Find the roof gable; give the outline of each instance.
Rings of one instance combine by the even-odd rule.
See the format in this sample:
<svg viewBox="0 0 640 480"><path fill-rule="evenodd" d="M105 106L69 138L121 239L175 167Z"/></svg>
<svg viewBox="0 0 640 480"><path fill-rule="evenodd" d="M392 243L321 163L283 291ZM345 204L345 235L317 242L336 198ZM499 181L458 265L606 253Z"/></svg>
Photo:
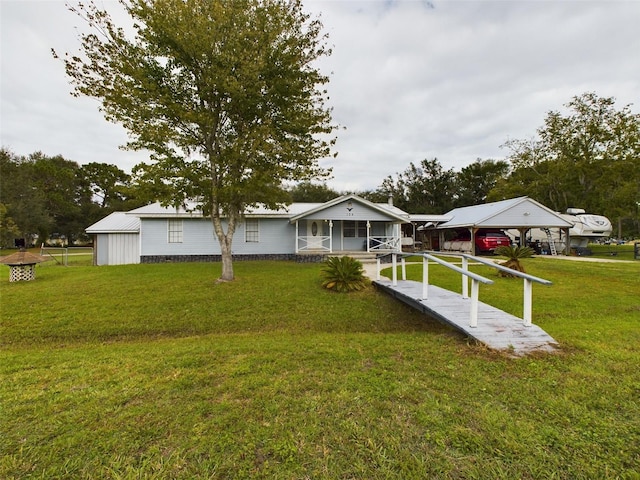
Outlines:
<svg viewBox="0 0 640 480"><path fill-rule="evenodd" d="M511 199L497 202L454 209L447 214L451 219L437 227L442 229L449 228L473 227L480 228L523 228L546 227L566 228L572 226L558 214L532 199L525 197Z"/></svg>
<svg viewBox="0 0 640 480"><path fill-rule="evenodd" d="M307 218L316 218L336 220L358 220L387 221L408 222L409 214L392 205L385 203L374 203L353 194L338 197L330 201L300 213L291 217L291 222Z"/></svg>

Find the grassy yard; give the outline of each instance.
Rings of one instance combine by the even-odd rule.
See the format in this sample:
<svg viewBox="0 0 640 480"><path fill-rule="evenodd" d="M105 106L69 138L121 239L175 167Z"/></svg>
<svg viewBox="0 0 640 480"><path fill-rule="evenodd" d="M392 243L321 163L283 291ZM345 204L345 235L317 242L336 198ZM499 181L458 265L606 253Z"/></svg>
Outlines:
<svg viewBox="0 0 640 480"><path fill-rule="evenodd" d="M609 258L623 260L634 260L634 243L628 243L622 245L612 244L614 245L598 244L589 244L588 248L591 250L593 257L602 258ZM636 240L636 242L640 242L640 240Z"/></svg>
<svg viewBox="0 0 640 480"><path fill-rule="evenodd" d="M553 287L534 286L534 321L561 343L561 353L515 359L490 351L372 289L344 296L320 289L320 265L279 262L236 262L237 282L213 285L221 270L218 264L177 264L60 268L41 264L34 282L8 283L8 269L0 270L1 319L0 332L0 478L236 479L475 479L640 479L640 263L583 263L530 258L524 262L529 273L554 281ZM495 285L481 287L480 299L520 315L522 282L500 278L478 265L472 269L497 281ZM434 283L459 289L459 279L433 265L429 273ZM419 277L419 269L409 266L409 275Z"/></svg>

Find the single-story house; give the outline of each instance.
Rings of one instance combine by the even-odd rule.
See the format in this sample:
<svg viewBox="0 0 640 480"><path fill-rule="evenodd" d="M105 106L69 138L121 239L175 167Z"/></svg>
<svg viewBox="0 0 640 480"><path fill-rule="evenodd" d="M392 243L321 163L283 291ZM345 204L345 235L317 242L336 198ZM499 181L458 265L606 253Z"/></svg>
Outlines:
<svg viewBox="0 0 640 480"><path fill-rule="evenodd" d="M373 203L355 195L345 195L324 203L294 203L280 210L254 208L246 212L243 221L237 226L232 247L234 259L292 259L318 261L338 252L366 252L377 253L400 252L402 247L401 225L410 222L409 215L390 203ZM198 210L168 207L156 203L126 212L115 212L87 228L86 232L94 237L95 265L106 265L137 263L152 263L168 261L215 261L220 259L220 246L214 235L212 221Z"/></svg>
<svg viewBox="0 0 640 480"><path fill-rule="evenodd" d="M528 197L519 197L512 199L466 207L456 208L447 213L448 220L433 227L431 231L439 236L439 245L445 246L445 231L450 230L467 230L471 236L468 245L475 246L475 234L481 229L502 230L514 230L518 232L521 243L525 238L526 232L533 228L540 228L544 229L557 228L561 229L568 238L569 230L573 225L556 212Z"/></svg>

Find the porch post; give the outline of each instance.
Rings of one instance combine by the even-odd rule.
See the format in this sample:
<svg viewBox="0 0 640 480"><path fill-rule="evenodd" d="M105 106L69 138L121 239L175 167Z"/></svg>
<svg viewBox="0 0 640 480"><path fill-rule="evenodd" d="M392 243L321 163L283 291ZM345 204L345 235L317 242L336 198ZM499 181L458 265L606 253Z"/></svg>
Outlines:
<svg viewBox="0 0 640 480"><path fill-rule="evenodd" d="M367 234L366 247L366 251L369 252L370 252L370 232L371 226L370 221L367 220Z"/></svg>
<svg viewBox="0 0 640 480"><path fill-rule="evenodd" d="M329 250L331 254L333 252L332 245L332 234L333 224L332 220L330 220L328 221L329 225Z"/></svg>
<svg viewBox="0 0 640 480"><path fill-rule="evenodd" d="M296 220L295 225L295 253L298 254L299 252L299 222L300 221Z"/></svg>

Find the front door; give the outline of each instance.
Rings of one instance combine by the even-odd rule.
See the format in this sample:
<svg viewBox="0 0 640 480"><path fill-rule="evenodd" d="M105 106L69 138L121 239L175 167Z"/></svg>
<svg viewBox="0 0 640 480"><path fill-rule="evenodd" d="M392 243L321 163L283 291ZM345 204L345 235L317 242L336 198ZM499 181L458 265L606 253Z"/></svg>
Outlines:
<svg viewBox="0 0 640 480"><path fill-rule="evenodd" d="M322 222L318 220L307 220L307 244L308 248L313 250L322 249Z"/></svg>

